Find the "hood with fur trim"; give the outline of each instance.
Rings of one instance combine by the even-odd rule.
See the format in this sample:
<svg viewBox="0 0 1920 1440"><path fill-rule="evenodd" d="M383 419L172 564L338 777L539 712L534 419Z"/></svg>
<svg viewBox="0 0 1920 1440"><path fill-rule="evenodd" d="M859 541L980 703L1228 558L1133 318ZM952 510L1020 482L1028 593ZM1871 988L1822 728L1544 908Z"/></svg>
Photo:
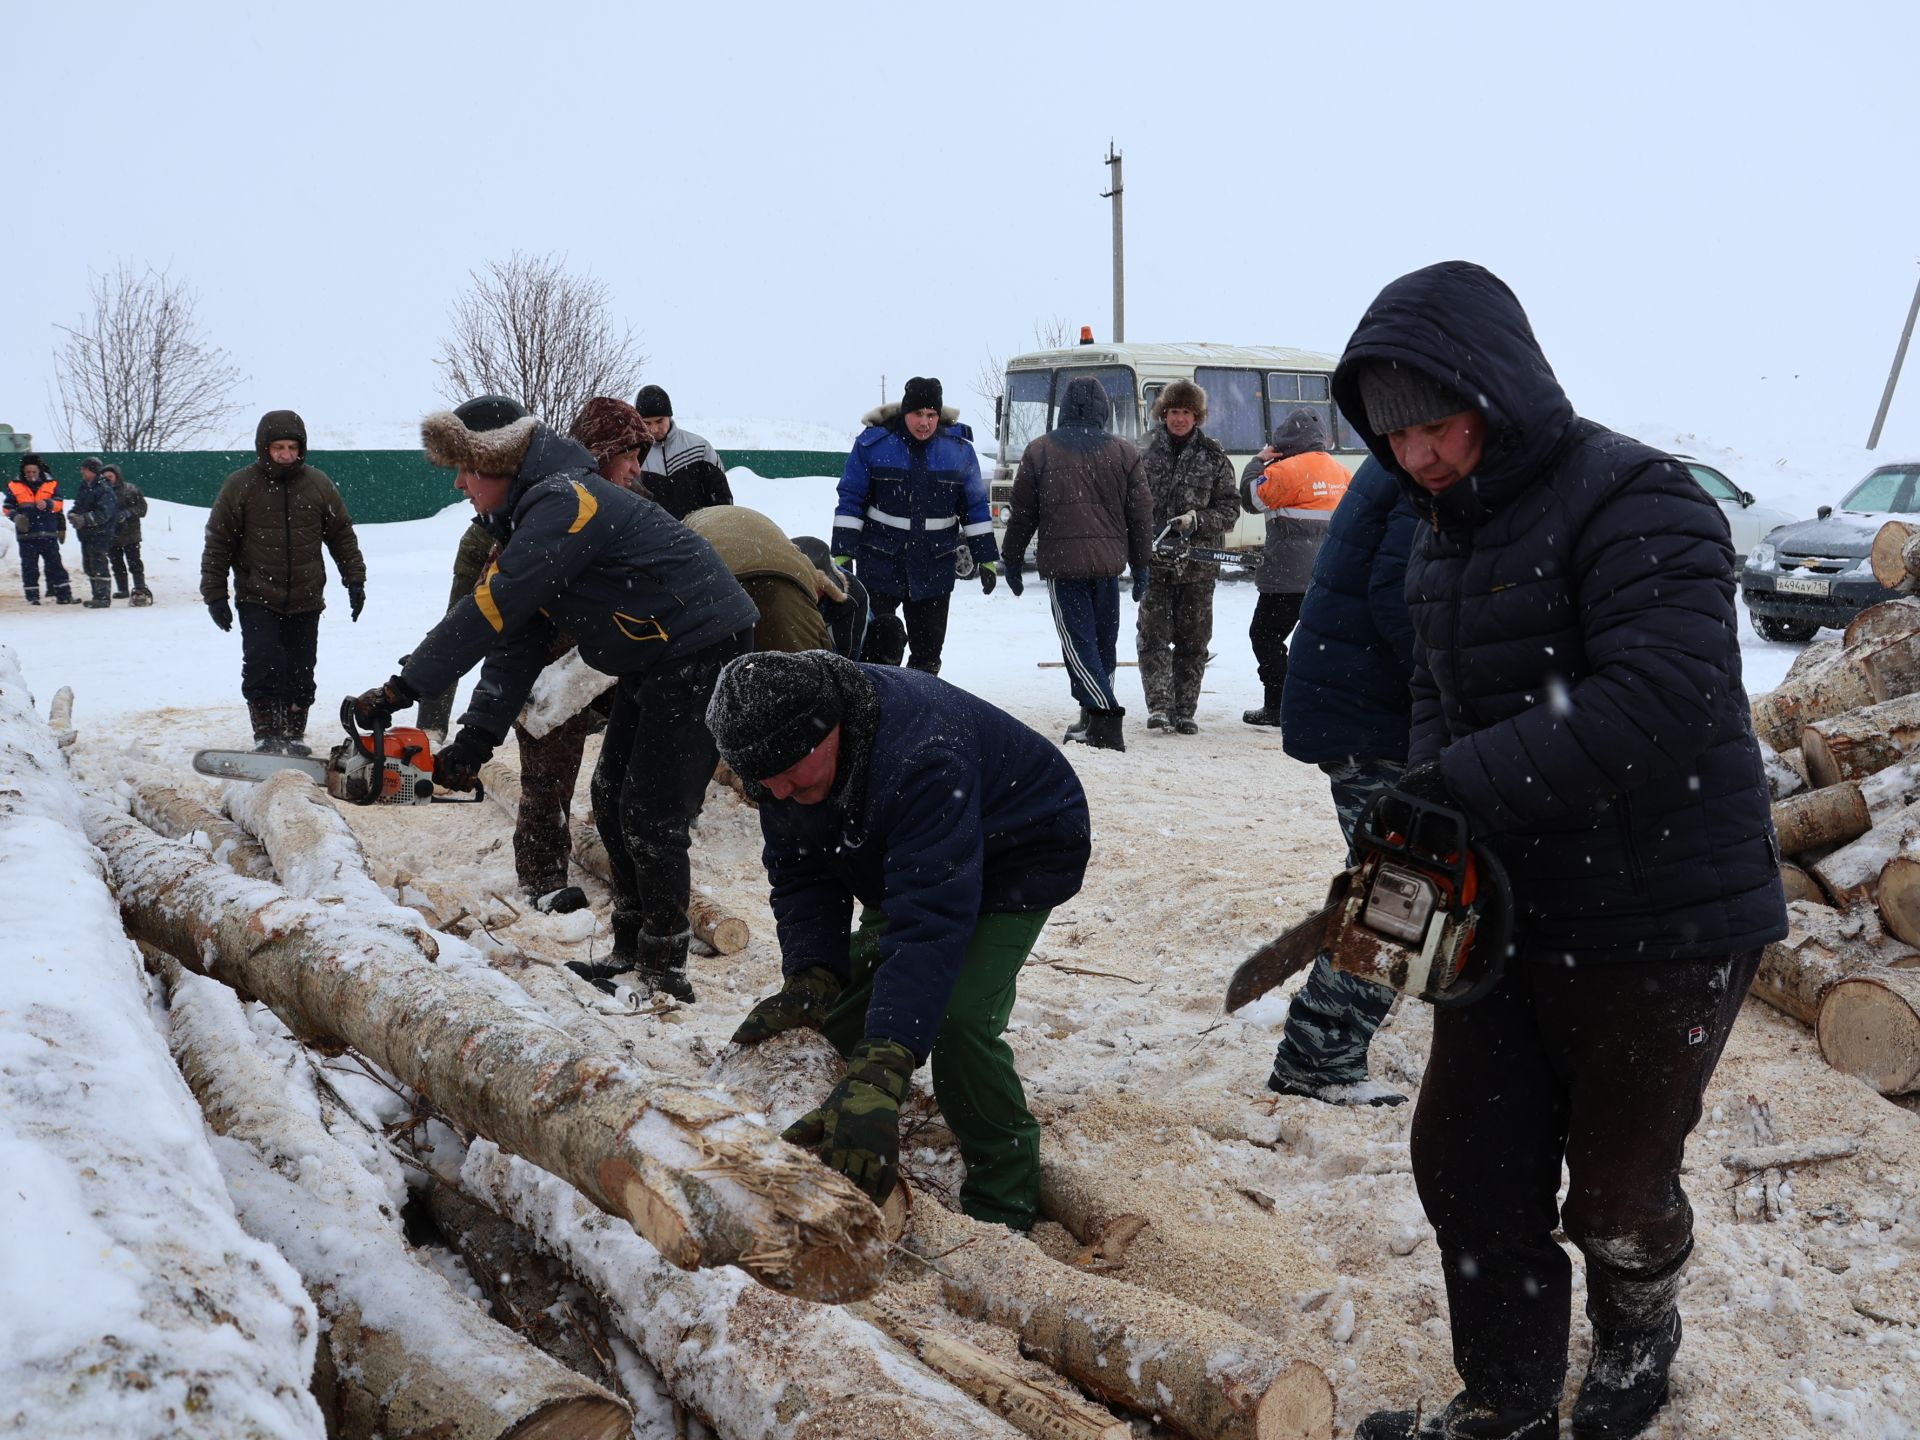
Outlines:
<svg viewBox="0 0 1920 1440"><path fill-rule="evenodd" d="M431 413L421 421L422 442L429 463L450 470L471 469L484 476L511 477L518 474L539 421L530 415L493 430L471 431L452 410Z"/></svg>
<svg viewBox="0 0 1920 1440"><path fill-rule="evenodd" d="M901 402L886 402L872 409L861 418L862 426L868 428L883 426L901 419ZM942 427L953 426L958 420L960 411L954 406L943 406L940 413L940 423Z"/></svg>

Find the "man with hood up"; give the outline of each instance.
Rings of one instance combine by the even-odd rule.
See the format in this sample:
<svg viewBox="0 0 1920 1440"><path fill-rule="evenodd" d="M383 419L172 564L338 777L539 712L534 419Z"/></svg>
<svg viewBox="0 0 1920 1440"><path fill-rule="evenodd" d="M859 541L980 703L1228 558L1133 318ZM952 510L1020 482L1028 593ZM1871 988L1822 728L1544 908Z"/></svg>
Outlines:
<svg viewBox="0 0 1920 1440"><path fill-rule="evenodd" d="M321 547L329 550L349 597L351 617L357 622L365 602L366 571L348 509L328 475L306 462L307 434L303 419L290 409L265 413L256 428L256 461L226 477L209 515L201 564L201 595L216 626L230 632L236 616L227 596L230 572L238 605L243 647L242 693L247 703L257 751L307 755L304 737L313 696L318 624L323 609L326 574Z"/></svg>
<svg viewBox="0 0 1920 1440"><path fill-rule="evenodd" d="M1370 305L1334 373L1334 399L1422 516L1405 583L1416 636L1412 741L1401 789L1458 810L1511 875L1516 939L1502 981L1472 1006L1439 1009L1410 1141L1415 1180L1439 1245L1462 1391L1437 1413L1375 1412L1357 1428L1358 1440L1556 1437L1568 1355L1571 1263L1554 1237L1558 1226L1584 1254L1593 1355L1570 1417L1575 1440L1619 1440L1639 1433L1664 1401L1682 1329L1676 1302L1693 1220L1679 1176L1683 1147L1764 945L1787 932L1766 783L1742 682L1727 521L1674 458L1575 415L1511 290L1480 266L1451 261L1401 277ZM1564 1204L1556 1204L1563 1162L1570 1177Z"/></svg>

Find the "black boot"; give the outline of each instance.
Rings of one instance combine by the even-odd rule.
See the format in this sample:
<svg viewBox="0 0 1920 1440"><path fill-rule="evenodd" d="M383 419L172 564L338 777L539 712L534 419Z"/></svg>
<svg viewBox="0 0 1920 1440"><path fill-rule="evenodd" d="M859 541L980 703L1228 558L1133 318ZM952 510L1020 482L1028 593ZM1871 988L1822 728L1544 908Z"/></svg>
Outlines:
<svg viewBox="0 0 1920 1440"><path fill-rule="evenodd" d="M1179 735L1188 736L1199 734L1199 727L1191 715L1180 715L1173 718L1171 725L1172 730Z"/></svg>
<svg viewBox="0 0 1920 1440"><path fill-rule="evenodd" d="M113 591L113 597L123 599L130 598L131 593L123 579L118 583Z"/></svg>
<svg viewBox="0 0 1920 1440"><path fill-rule="evenodd" d="M111 604L111 590L109 582L103 579L94 579L91 583L93 597L83 603L85 608L109 608Z"/></svg>
<svg viewBox="0 0 1920 1440"><path fill-rule="evenodd" d="M38 594L34 592L28 592L25 597L27 604L31 606L41 606L41 601Z"/></svg>
<svg viewBox="0 0 1920 1440"><path fill-rule="evenodd" d="M284 753L296 756L311 756L310 746L304 743L309 710L308 706L290 704L286 707L282 735Z"/></svg>
<svg viewBox="0 0 1920 1440"><path fill-rule="evenodd" d="M1067 728L1062 738L1062 743L1086 743L1089 723L1089 718L1092 713L1086 706L1081 706L1079 714L1079 719Z"/></svg>
<svg viewBox="0 0 1920 1440"><path fill-rule="evenodd" d="M1090 712L1085 742L1092 748L1125 752L1123 726L1124 708Z"/></svg>
<svg viewBox="0 0 1920 1440"><path fill-rule="evenodd" d="M1683 1326L1676 1308L1651 1327L1615 1330L1596 1326L1589 1368L1577 1394L1572 1414L1573 1440L1625 1440L1640 1433L1668 1399L1670 1366L1679 1346Z"/></svg>
<svg viewBox="0 0 1920 1440"><path fill-rule="evenodd" d="M644 982L655 992L662 992L685 1004L695 1004L696 996L687 975L686 970L691 934L683 931L679 936L665 937L642 934L640 938L640 959L636 969L636 978Z"/></svg>
<svg viewBox="0 0 1920 1440"><path fill-rule="evenodd" d="M289 753L283 748L282 736L285 719L285 707L275 702L263 701L248 701L248 710L255 741L254 753L271 754Z"/></svg>
<svg viewBox="0 0 1920 1440"><path fill-rule="evenodd" d="M1243 711L1243 722L1250 725L1278 728L1281 723L1281 691L1279 687L1265 687L1264 702L1260 708Z"/></svg>
<svg viewBox="0 0 1920 1440"><path fill-rule="evenodd" d="M589 902L585 893L580 887L569 884L562 884L537 892L528 892L532 908L541 913L558 914L571 913L586 907Z"/></svg>
<svg viewBox="0 0 1920 1440"><path fill-rule="evenodd" d="M1535 1410L1515 1408L1497 1409L1472 1402L1463 1391L1438 1413L1419 1415L1414 1411L1374 1412L1361 1421L1354 1433L1354 1440L1555 1440L1558 1434L1558 1408Z"/></svg>

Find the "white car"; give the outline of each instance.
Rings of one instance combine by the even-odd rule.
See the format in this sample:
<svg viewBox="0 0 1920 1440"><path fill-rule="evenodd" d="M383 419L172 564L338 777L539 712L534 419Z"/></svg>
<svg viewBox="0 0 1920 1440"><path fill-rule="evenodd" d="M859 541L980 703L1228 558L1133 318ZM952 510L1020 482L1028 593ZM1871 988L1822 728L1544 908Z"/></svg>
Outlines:
<svg viewBox="0 0 1920 1440"><path fill-rule="evenodd" d="M1720 506L1728 521L1736 555L1744 556L1775 528L1794 523L1794 517L1782 511L1758 503L1753 495L1737 486L1721 472L1695 459L1683 455L1677 457L1685 464L1703 490Z"/></svg>

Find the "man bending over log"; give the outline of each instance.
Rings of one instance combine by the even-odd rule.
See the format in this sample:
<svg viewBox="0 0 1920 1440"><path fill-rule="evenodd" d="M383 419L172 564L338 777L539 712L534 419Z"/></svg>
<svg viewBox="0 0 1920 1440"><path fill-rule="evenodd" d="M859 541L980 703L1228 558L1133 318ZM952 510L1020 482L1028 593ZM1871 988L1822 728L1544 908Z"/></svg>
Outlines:
<svg viewBox="0 0 1920 1440"><path fill-rule="evenodd" d="M813 1148L880 1202L895 1188L899 1169L898 1113L916 1067L931 1057L933 1090L967 1165L961 1208L974 1218L1030 1230L1039 1202L1038 1125L1029 1111L1003 1033L1015 999L1017 977L1052 908L1079 892L1090 849L1090 819L1080 781L1054 745L993 705L921 671L850 662L824 651L747 655L723 669L706 717L721 754L757 798L782 957L784 988L755 1005L732 1039L750 1045L792 1028L817 1027L849 1058L848 1074L819 1107L791 1126L783 1138Z"/></svg>

